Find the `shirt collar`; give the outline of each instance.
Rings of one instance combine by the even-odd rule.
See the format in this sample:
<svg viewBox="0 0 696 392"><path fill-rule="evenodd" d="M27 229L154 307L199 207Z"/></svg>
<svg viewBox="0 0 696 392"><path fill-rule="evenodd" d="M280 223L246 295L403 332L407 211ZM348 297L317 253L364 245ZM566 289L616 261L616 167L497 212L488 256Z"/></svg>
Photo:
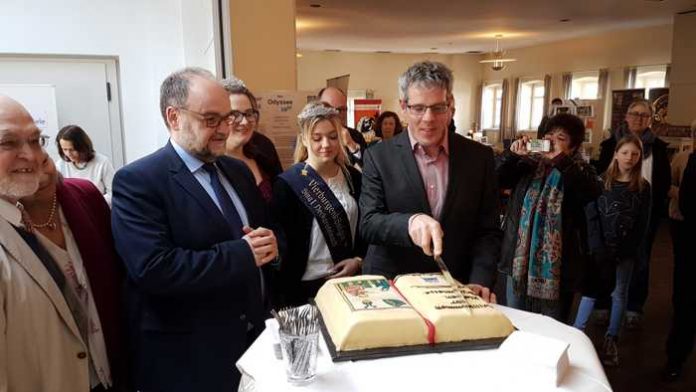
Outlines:
<svg viewBox="0 0 696 392"><path fill-rule="evenodd" d="M446 133L440 145L440 151L443 151L446 156L449 156L449 134L447 130L445 130ZM423 149L419 142L412 136L411 132L407 128L407 132L409 139L410 144L413 152L416 152L418 147L421 147L418 149ZM425 152L424 148L422 151Z"/></svg>
<svg viewBox="0 0 696 392"><path fill-rule="evenodd" d="M205 163L188 152L182 147L175 142L174 139L170 139L172 146L179 157L180 157L191 173L194 173L200 169Z"/></svg>
<svg viewBox="0 0 696 392"><path fill-rule="evenodd" d="M20 211L16 204L0 198L0 216L6 220L11 224L18 227L22 227L21 220L22 216Z"/></svg>

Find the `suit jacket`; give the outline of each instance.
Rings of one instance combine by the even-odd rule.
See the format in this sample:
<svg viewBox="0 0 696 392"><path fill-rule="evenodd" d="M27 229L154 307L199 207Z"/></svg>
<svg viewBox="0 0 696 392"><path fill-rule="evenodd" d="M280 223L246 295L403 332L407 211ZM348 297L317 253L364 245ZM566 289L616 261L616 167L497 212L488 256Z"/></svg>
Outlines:
<svg viewBox="0 0 696 392"><path fill-rule="evenodd" d="M689 157L687 164L685 168L680 187L679 202L680 200L680 210L686 221L691 227L696 227L696 153L692 152Z"/></svg>
<svg viewBox="0 0 696 392"><path fill-rule="evenodd" d="M59 183L57 187L57 198L80 252L84 265L101 324L108 355L113 385L119 387L127 385L127 375L125 329L122 294L125 276L125 269L114 247L110 221L111 211L103 196L93 183L87 180L72 178Z"/></svg>
<svg viewBox="0 0 696 392"><path fill-rule="evenodd" d="M434 261L413 244L408 233L408 219L417 212L432 215L422 180L411 146L407 131L366 150L360 202L361 215L360 230L364 240L370 244L363 267L364 273L384 275L391 279L397 274L439 271ZM443 258L455 278L463 282L477 283L490 287L493 283L500 244L500 236L497 202L497 191L492 149L456 134L448 133L449 143L449 181L440 221L444 233L443 244Z"/></svg>
<svg viewBox="0 0 696 392"><path fill-rule="evenodd" d="M240 376L234 365L247 346L248 332L261 327L264 317L259 272L249 245L242 238L234 238L224 216L169 143L158 151L126 166L117 172L114 181L112 224L116 248L126 265L128 276L127 299L129 330L131 335L134 372L136 387L142 391L228 391L236 389ZM265 224L267 217L265 207L248 167L238 160L222 157L216 162L242 200L252 227Z"/></svg>
<svg viewBox="0 0 696 392"><path fill-rule="evenodd" d="M69 308L60 289L40 260L8 221L0 217L0 391L33 391L86 392L90 391L87 349Z"/></svg>
<svg viewBox="0 0 696 392"><path fill-rule="evenodd" d="M283 178L279 176L274 185L274 192L272 204L273 215L282 228L287 245L287 252L283 255L278 278L280 286L281 304L286 305L300 305L307 302L307 298L303 298L298 288L306 268L310 250L311 231L314 219L314 215L297 196L291 187ZM361 173L352 167L348 167L354 192L353 196L358 202L361 188ZM364 257L367 246L359 238L359 225L353 243L353 256ZM334 260L335 263L342 260Z"/></svg>

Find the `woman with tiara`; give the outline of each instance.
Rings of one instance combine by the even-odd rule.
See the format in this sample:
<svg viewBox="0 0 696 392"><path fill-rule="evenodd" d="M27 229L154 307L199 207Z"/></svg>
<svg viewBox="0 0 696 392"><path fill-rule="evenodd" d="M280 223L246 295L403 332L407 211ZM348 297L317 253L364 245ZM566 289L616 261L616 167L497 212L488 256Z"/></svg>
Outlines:
<svg viewBox="0 0 696 392"><path fill-rule="evenodd" d="M300 132L297 139L295 154L295 164L279 176L273 187L272 210L284 233L287 241L287 251L282 259L279 273L280 293L280 305L286 306L303 304L313 297L327 279L356 275L361 271L362 261L366 248L358 239L358 202L361 185L361 176L357 170L347 164L347 159L340 135L341 123L336 110L323 102L313 102L306 105L298 117Z"/></svg>

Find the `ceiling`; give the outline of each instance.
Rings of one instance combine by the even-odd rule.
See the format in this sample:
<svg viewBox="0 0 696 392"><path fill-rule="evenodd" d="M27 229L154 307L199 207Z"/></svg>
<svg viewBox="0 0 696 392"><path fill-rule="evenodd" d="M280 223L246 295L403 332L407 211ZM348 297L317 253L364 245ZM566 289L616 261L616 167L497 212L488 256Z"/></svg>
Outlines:
<svg viewBox="0 0 696 392"><path fill-rule="evenodd" d="M356 52L433 53L464 53L468 51L491 51L494 47L494 35L503 34L501 45L504 49L524 47L615 30L670 24L675 13L696 10L696 0L579 0L573 1L523 0L297 0L297 45L299 50L335 50ZM317 3L321 8L310 7Z"/></svg>

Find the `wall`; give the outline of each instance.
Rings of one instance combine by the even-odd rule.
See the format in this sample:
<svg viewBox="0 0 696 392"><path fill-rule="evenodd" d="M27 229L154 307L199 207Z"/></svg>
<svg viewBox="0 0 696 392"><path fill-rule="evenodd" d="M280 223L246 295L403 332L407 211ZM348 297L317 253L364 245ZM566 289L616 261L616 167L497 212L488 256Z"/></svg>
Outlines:
<svg viewBox="0 0 696 392"><path fill-rule="evenodd" d="M675 16L674 33L673 58L671 78L669 116L670 122L679 125L690 125L696 118L696 74L693 70L696 70L696 13Z"/></svg>
<svg viewBox="0 0 696 392"><path fill-rule="evenodd" d="M298 59L298 89L302 91L317 91L326 84L326 79L350 73L350 90L370 89L374 91L374 97L383 100L383 110L394 111L401 116L401 111L399 107L398 78L409 66L418 61L429 60L439 61L447 65L452 69L455 79L454 89L456 106L455 121L459 131L468 129L472 122L476 104L474 97L481 77L481 70L477 56L453 55L398 54L325 52L302 51L303 57Z"/></svg>
<svg viewBox="0 0 696 392"><path fill-rule="evenodd" d="M118 58L126 162L131 161L147 154L162 146L169 137L160 116L158 107L160 82L170 73L188 63L184 49L182 20L189 17L181 14L181 3L191 0L123 0L117 1L95 0L63 0L59 2L50 0L3 0L0 6L0 53L17 53L75 55L101 55L114 56ZM187 64L205 65L204 56L197 56ZM189 42L189 52L195 52L195 42ZM187 34L192 34L190 24Z"/></svg>

